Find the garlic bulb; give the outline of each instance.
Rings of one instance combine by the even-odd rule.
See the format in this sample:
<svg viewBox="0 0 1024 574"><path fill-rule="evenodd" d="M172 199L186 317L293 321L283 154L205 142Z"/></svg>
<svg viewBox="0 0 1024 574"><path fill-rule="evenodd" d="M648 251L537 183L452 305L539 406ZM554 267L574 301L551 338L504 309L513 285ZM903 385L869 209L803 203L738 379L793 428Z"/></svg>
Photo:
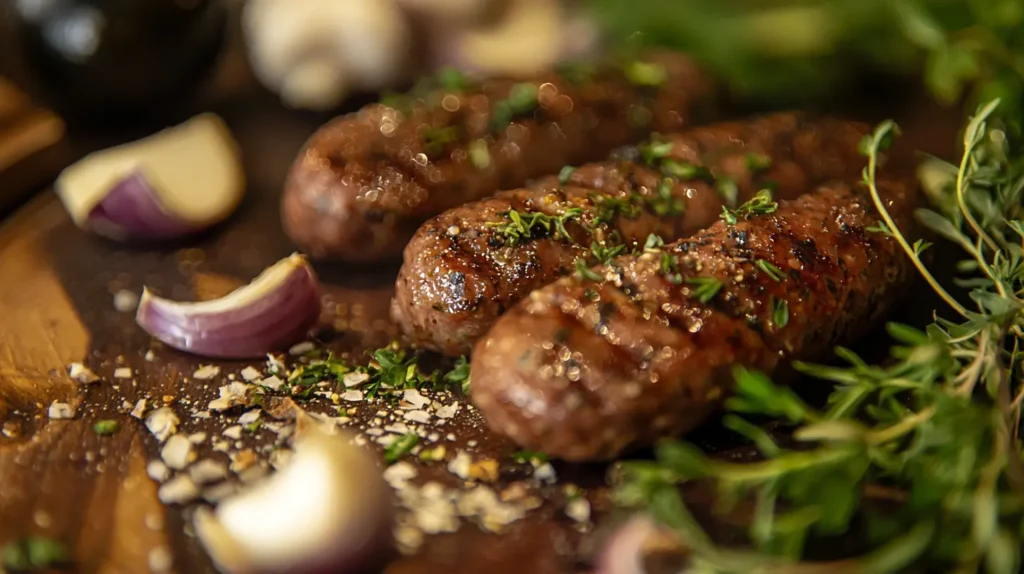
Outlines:
<svg viewBox="0 0 1024 574"><path fill-rule="evenodd" d="M279 94L283 102L291 107L321 110L337 107L352 90L374 91L394 86L406 78L411 50L411 30L405 15L392 0L249 0L243 10L243 25L253 71L265 86Z"/></svg>

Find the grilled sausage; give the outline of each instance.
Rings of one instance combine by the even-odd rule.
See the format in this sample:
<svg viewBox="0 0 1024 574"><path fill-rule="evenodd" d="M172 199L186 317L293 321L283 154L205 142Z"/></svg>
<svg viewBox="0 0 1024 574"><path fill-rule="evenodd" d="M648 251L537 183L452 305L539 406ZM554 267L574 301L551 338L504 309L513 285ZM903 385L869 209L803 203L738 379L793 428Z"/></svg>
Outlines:
<svg viewBox="0 0 1024 574"><path fill-rule="evenodd" d="M880 220L864 185L831 184L780 206L775 213L738 220L735 226L721 220L704 232L659 251L622 257L594 270L602 278L596 282L569 275L533 293L501 318L476 346L472 360L472 398L492 428L523 446L569 460L610 459L627 449L686 432L701 423L720 403L732 385L732 367L740 365L770 373L793 360L819 360L835 346L862 335L881 319L910 277L911 264L893 237L868 230ZM879 190L898 227L908 229L917 194L912 176L880 180Z"/></svg>
<svg viewBox="0 0 1024 574"><path fill-rule="evenodd" d="M713 222L721 212L724 198L744 202L764 186L774 187L777 198L790 198L830 179L855 177L865 164L857 145L870 128L865 124L798 113L779 113L743 122L731 122L693 129L641 147L635 161L612 161L587 165L573 171L564 184L552 176L533 188L507 192L445 212L422 226L407 247L392 306L392 316L412 343L450 355L465 354L505 310L534 290L573 270L577 259L588 266L596 263L601 249L636 250L653 232L668 241L685 237ZM564 224L569 239L553 226L548 230L535 223L531 237L508 241L512 213L557 215L580 211ZM690 177L666 177L682 173Z"/></svg>
<svg viewBox="0 0 1024 574"><path fill-rule="evenodd" d="M492 80L468 87L459 75L420 97L415 93L393 106L376 104L330 122L313 135L295 161L286 182L282 203L283 226L292 240L313 257L365 262L398 257L415 230L425 220L452 207L526 184L531 179L557 172L563 165L603 159L616 147L640 141L650 133L676 131L711 114L712 81L688 58L679 54L658 52L637 61L607 65L599 69L551 72L528 81Z"/></svg>

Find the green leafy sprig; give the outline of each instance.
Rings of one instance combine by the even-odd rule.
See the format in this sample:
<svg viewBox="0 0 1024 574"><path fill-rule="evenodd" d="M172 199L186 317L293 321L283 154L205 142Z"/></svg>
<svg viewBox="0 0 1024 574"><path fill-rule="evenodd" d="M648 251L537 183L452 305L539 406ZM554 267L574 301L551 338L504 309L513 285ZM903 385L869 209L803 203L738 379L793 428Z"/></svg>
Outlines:
<svg viewBox="0 0 1024 574"><path fill-rule="evenodd" d="M963 248L967 256L959 267L966 275L957 282L969 291L970 305L958 300L937 281L921 258L921 243L911 244L885 208L876 181L880 155L898 131L894 123L884 121L864 143L869 161L863 178L882 221L878 231L890 234L948 308L936 312L935 321L922 329L900 324L887 325L894 342L889 363L873 366L846 348L835 350L845 367L795 363L805 375L836 384L824 408L812 408L789 389L775 384L763 374L736 368L736 392L726 403L725 426L751 441L763 457L757 462L743 463L711 458L690 444L667 440L656 448L656 461L625 463L617 495L621 503L641 507L676 532L688 551L690 571L721 574L756 572L775 574L880 573L927 571L1017 573L1021 566L1020 550L1024 539L1024 465L1021 460L1020 422L1024 391L1021 347L1024 303L1024 223L1020 216L1024 171L992 102L980 107L964 131L964 153L959 165L946 167L951 176L940 188L956 209L945 214L921 209L917 217L926 227ZM701 480L715 485L722 509L750 500L749 549L722 548L702 528L679 495L679 484ZM855 532L864 540L864 552L831 562L807 561L809 541L834 539ZM742 418L746 415L775 418L793 427L794 449L777 444L766 431Z"/></svg>

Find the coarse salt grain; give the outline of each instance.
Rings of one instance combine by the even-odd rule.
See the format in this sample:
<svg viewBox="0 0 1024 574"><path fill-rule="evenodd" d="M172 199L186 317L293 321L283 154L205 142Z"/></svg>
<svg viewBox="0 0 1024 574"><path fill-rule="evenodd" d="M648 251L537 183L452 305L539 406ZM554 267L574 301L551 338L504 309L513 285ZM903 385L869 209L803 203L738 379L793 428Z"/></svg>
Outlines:
<svg viewBox="0 0 1024 574"><path fill-rule="evenodd" d="M222 432L223 435L231 439L237 440L241 438L242 434L242 427L239 425L234 425L224 429Z"/></svg>
<svg viewBox="0 0 1024 574"><path fill-rule="evenodd" d="M173 557L169 550L164 546L159 546L150 550L148 557L148 563L151 572L160 573L169 571L173 565Z"/></svg>
<svg viewBox="0 0 1024 574"><path fill-rule="evenodd" d="M145 354L144 359L147 361L151 362L155 360L155 353L151 350L150 350Z"/></svg>
<svg viewBox="0 0 1024 574"><path fill-rule="evenodd" d="M276 391L280 389L284 384L284 381L275 375L272 375L259 381L259 385L270 389Z"/></svg>
<svg viewBox="0 0 1024 574"><path fill-rule="evenodd" d="M227 477L227 467L225 463L209 459L204 459L189 467L189 475L193 482L200 485L220 481Z"/></svg>
<svg viewBox="0 0 1024 574"><path fill-rule="evenodd" d="M71 363L69 366L69 376L82 384L91 384L99 381L101 379L95 373L80 363Z"/></svg>
<svg viewBox="0 0 1024 574"><path fill-rule="evenodd" d="M186 436L176 434L168 438L161 451L161 457L168 467L177 470L182 470L189 464L192 453L192 444Z"/></svg>
<svg viewBox="0 0 1024 574"><path fill-rule="evenodd" d="M211 503L215 503L235 493L237 486L231 482L221 482L221 483L205 488L202 493L202 496L204 500Z"/></svg>
<svg viewBox="0 0 1024 574"><path fill-rule="evenodd" d="M201 380L207 380L216 377L220 372L220 367L213 365L202 365L193 374L193 378Z"/></svg>
<svg viewBox="0 0 1024 574"><path fill-rule="evenodd" d="M315 349L314 343L307 341L306 342L302 342L292 346L289 350L289 354L296 356L303 355Z"/></svg>
<svg viewBox="0 0 1024 574"><path fill-rule="evenodd" d="M390 433L401 434L408 434L409 430L408 426L403 423L393 423L395 424L388 425L384 427L384 430Z"/></svg>
<svg viewBox="0 0 1024 574"><path fill-rule="evenodd" d="M69 403L55 402L48 407L48 417L55 420L70 419L75 416L75 409Z"/></svg>
<svg viewBox="0 0 1024 574"><path fill-rule="evenodd" d="M145 399L138 399L138 402L136 402L134 407L131 410L130 414L136 418L142 418L145 414Z"/></svg>
<svg viewBox="0 0 1024 574"><path fill-rule="evenodd" d="M258 379L262 376L261 375L260 371L251 366L246 366L240 373L240 374L244 380L252 382Z"/></svg>
<svg viewBox="0 0 1024 574"><path fill-rule="evenodd" d="M342 400L350 402L358 402L363 400L363 393L358 390L349 390L342 394L341 397Z"/></svg>
<svg viewBox="0 0 1024 574"><path fill-rule="evenodd" d="M177 432L177 427L180 421L174 411L168 407L162 407L149 413L145 419L147 427L153 435L157 438L159 442L163 442L170 436Z"/></svg>
<svg viewBox="0 0 1024 574"><path fill-rule="evenodd" d="M409 403L416 409L421 409L429 405L431 401L429 398L425 397L416 389L406 389L403 394L403 400Z"/></svg>
<svg viewBox="0 0 1024 574"><path fill-rule="evenodd" d="M148 476L152 479L158 482L165 482L171 475L171 471L161 460L152 460L147 465L146 471Z"/></svg>
<svg viewBox="0 0 1024 574"><path fill-rule="evenodd" d="M464 451L461 451L448 463L447 468L449 472L464 480L469 480L472 463L472 459L469 454Z"/></svg>
<svg viewBox="0 0 1024 574"><path fill-rule="evenodd" d="M407 411L403 416L403 418L410 421L422 423L426 423L430 421L431 415L425 411L419 410L414 410L412 411Z"/></svg>
<svg viewBox="0 0 1024 574"><path fill-rule="evenodd" d="M238 419L238 423L242 425L250 424L259 420L261 411L257 409L253 409L242 414Z"/></svg>
<svg viewBox="0 0 1024 574"><path fill-rule="evenodd" d="M348 373L342 377L342 381L345 387L350 388L360 386L369 380L370 376L368 373Z"/></svg>
<svg viewBox="0 0 1024 574"><path fill-rule="evenodd" d="M454 417L458 411L460 403L452 403L452 404L440 407L435 413L437 417L444 419L449 419Z"/></svg>
<svg viewBox="0 0 1024 574"><path fill-rule="evenodd" d="M158 497L164 504L181 504L189 502L196 499L199 494L198 488L192 480L186 475L180 475L163 484L158 491Z"/></svg>
<svg viewBox="0 0 1024 574"><path fill-rule="evenodd" d="M127 289L123 289L114 294L113 301L114 308L119 312L126 313L134 310L137 308L139 301L139 296L135 293Z"/></svg>
<svg viewBox="0 0 1024 574"><path fill-rule="evenodd" d="M587 499L583 498L577 498L567 502L565 509L565 514L570 518L577 522L585 522L590 519L591 511L590 505Z"/></svg>
<svg viewBox="0 0 1024 574"><path fill-rule="evenodd" d="M132 369L128 367L121 367L116 369L115 369L113 374L114 378L123 379L130 379L133 375Z"/></svg>

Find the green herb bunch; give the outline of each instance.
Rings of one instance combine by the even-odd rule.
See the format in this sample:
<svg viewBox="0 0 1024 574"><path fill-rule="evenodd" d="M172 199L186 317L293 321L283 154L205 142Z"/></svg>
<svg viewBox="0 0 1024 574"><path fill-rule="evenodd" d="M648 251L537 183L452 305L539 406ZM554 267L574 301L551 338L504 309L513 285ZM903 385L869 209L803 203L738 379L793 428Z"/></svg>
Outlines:
<svg viewBox="0 0 1024 574"><path fill-rule="evenodd" d="M665 47L688 51L717 72L736 94L763 101L791 103L817 99L842 92L851 80L866 71L902 74L923 72L926 85L936 97L950 104L969 91L970 107L1001 96L1008 111L1019 112L1024 101L1024 35L1019 33L1024 23L1024 3L1015 0L756 0L588 0L584 3L610 36L629 48Z"/></svg>
<svg viewBox="0 0 1024 574"><path fill-rule="evenodd" d="M736 368L736 394L726 402L725 426L753 442L763 459L745 464L711 458L690 444L674 441L659 444L654 461L624 463L618 495L621 503L644 508L659 521L675 530L689 553L692 573L881 573L915 571L1017 573L1021 567L1020 549L1024 540L1024 467L1020 437L1021 408L1024 397L1021 344L1024 337L1024 223L1021 212L1024 169L1001 120L995 116L998 100L981 107L964 130L964 153L959 165L946 167L946 211L919 210L919 221L937 234L959 245L966 254L957 283L969 292L970 303L960 302L937 281L920 255L929 247L921 241L911 245L889 216L874 184L880 153L899 131L893 122L883 122L862 146L869 162L863 176L885 224L875 232L891 234L946 305L924 329L891 323L887 330L895 342L886 365L870 365L848 349L836 349L846 367L796 363L802 373L837 385L823 408L812 408L791 390L776 385L763 374ZM746 549L721 548L707 535L681 498L678 486L694 480L714 484L720 511L743 501L753 503ZM852 534L863 540L863 551L828 562L808 560L809 540L825 541ZM783 446L743 415L775 418L793 427L791 448Z"/></svg>

